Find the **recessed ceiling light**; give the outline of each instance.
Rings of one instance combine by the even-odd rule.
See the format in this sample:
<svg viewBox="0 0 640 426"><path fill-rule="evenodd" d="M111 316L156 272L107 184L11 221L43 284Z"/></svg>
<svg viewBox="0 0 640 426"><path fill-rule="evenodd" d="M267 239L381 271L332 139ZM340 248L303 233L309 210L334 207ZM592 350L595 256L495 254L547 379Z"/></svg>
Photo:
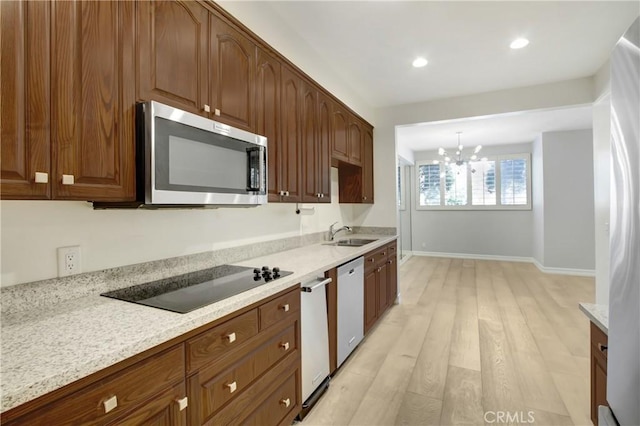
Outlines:
<svg viewBox="0 0 640 426"><path fill-rule="evenodd" d="M510 45L510 47L513 49L519 49L524 47L528 45L530 41L524 38L516 38Z"/></svg>
<svg viewBox="0 0 640 426"><path fill-rule="evenodd" d="M421 57L417 57L412 63L413 67L414 67L418 68L426 66L428 62L425 58Z"/></svg>

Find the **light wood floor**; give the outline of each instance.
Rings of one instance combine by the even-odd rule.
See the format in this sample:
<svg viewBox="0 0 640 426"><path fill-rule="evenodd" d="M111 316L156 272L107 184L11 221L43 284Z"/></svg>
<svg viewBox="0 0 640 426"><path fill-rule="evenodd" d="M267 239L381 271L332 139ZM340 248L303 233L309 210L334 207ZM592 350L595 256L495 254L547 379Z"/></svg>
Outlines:
<svg viewBox="0 0 640 426"><path fill-rule="evenodd" d="M403 302L391 308L333 378L329 389L302 424L307 425L413 425L480 424L591 425L589 411L589 323L577 306L578 302L592 302L594 298L594 280L590 278L543 274L534 265L525 263L413 257L400 267L399 286ZM496 416L499 411L510 413L511 417L498 422Z"/></svg>

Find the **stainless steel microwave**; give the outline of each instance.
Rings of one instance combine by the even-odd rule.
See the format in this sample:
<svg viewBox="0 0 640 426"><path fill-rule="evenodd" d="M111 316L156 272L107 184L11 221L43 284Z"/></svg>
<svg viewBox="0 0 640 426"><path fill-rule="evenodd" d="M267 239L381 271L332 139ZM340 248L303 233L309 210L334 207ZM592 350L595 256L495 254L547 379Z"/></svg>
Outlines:
<svg viewBox="0 0 640 426"><path fill-rule="evenodd" d="M137 104L136 118L137 132L137 159L138 199L148 206L183 206L206 205L255 206L267 203L267 137L254 134L184 111L153 101Z"/></svg>

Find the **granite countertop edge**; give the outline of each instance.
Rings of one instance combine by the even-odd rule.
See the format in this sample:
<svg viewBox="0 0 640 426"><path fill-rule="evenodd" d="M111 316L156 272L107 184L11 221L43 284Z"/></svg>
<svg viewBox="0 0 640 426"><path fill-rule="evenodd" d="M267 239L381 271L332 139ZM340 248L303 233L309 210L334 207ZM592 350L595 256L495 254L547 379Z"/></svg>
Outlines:
<svg viewBox="0 0 640 426"><path fill-rule="evenodd" d="M180 314L103 297L97 294L66 301L45 310L34 310L3 316L2 328L0 382L1 403L0 412L4 412L184 334L282 291L315 278L326 271L363 255L395 240L397 235L353 234L350 238L369 238L377 240L361 247L341 247L318 243L234 263L243 266L277 265L283 270L292 270L294 274L185 314Z"/></svg>
<svg viewBox="0 0 640 426"><path fill-rule="evenodd" d="M599 304L587 303L579 303L579 308L589 319L592 322L601 330L608 335L608 306Z"/></svg>

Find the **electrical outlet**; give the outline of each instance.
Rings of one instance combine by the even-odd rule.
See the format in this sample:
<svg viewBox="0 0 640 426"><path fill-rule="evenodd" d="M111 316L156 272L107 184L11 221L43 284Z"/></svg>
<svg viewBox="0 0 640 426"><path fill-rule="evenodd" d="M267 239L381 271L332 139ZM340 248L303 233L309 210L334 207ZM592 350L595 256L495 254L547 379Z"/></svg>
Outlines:
<svg viewBox="0 0 640 426"><path fill-rule="evenodd" d="M61 247L57 249L58 265L58 277L62 277L77 274L82 272L80 246L69 246L67 247Z"/></svg>

